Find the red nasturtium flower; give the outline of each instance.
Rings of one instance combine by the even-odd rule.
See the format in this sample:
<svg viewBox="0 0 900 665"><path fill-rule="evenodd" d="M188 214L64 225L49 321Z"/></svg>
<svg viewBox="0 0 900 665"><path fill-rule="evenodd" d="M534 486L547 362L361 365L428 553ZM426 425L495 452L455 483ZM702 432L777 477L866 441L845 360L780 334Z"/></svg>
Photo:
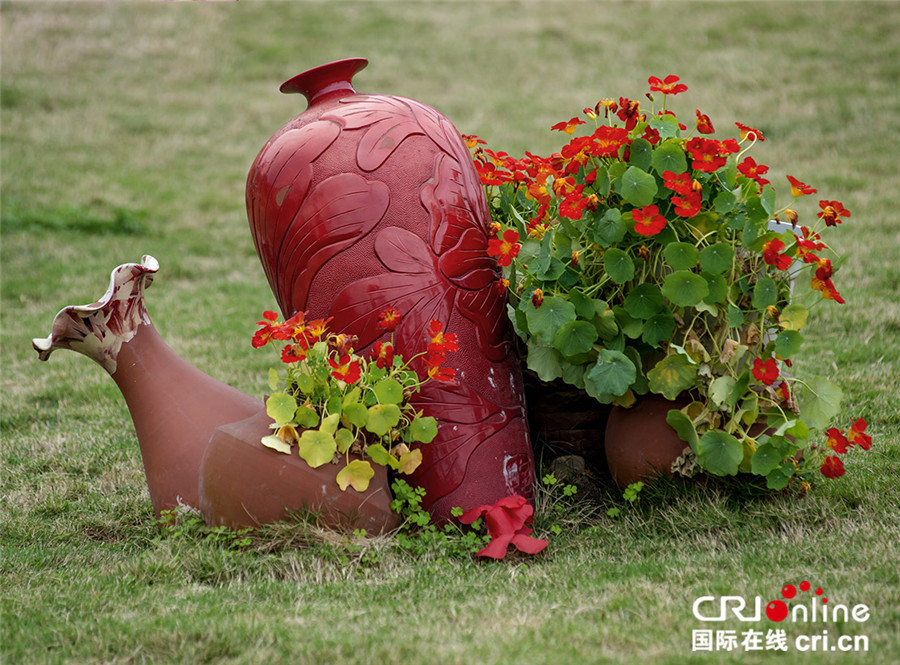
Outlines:
<svg viewBox="0 0 900 665"><path fill-rule="evenodd" d="M775 267L780 270L786 270L791 266L792 262L791 256L781 253L785 246L784 242L776 238L765 242L763 248L763 258L764 262Z"/></svg>
<svg viewBox="0 0 900 665"><path fill-rule="evenodd" d="M455 376L456 370L453 368L441 367L446 359L445 354L429 348L425 356L424 360L426 367L428 377L435 380L442 381L449 381Z"/></svg>
<svg viewBox="0 0 900 665"><path fill-rule="evenodd" d="M278 318L278 313L267 309L263 314L263 320L258 322L261 327L253 336L251 342L252 348L259 348L269 343L274 337L278 330L276 323Z"/></svg>
<svg viewBox="0 0 900 665"><path fill-rule="evenodd" d="M691 168L694 170L713 173L726 164L727 158L725 154L722 154L722 143L712 139L706 139L699 137L694 137L688 141L685 147L687 151L692 157L692 163Z"/></svg>
<svg viewBox="0 0 900 665"><path fill-rule="evenodd" d="M830 279L833 274L833 267L829 259L821 258L816 258L818 265L811 280L811 285L813 289L821 292L823 298L834 301L842 305L845 302Z"/></svg>
<svg viewBox="0 0 900 665"><path fill-rule="evenodd" d="M441 354L458 350L458 342L456 334L452 333L445 333L443 330L443 324L437 320L431 320L428 328L427 333L431 340L427 350Z"/></svg>
<svg viewBox="0 0 900 665"><path fill-rule="evenodd" d="M778 379L779 372L775 358L769 358L764 361L758 357L754 359L752 371L754 378L766 385L771 385Z"/></svg>
<svg viewBox="0 0 900 665"><path fill-rule="evenodd" d="M462 134L461 136L464 141L469 149L473 149L479 144L486 144L486 142L482 140L476 135L470 135Z"/></svg>
<svg viewBox="0 0 900 665"><path fill-rule="evenodd" d="M764 141L766 140L762 133L757 129L743 124L739 122L734 123L738 127L740 135L742 141L745 140L749 137L759 141Z"/></svg>
<svg viewBox="0 0 900 665"><path fill-rule="evenodd" d="M760 187L770 183L770 181L762 177L768 172L769 168L768 166L756 163L752 157L747 157L737 166L737 170L743 175L757 182Z"/></svg>
<svg viewBox="0 0 900 665"><path fill-rule="evenodd" d="M521 246L518 242L519 237L516 231L512 229L508 229L503 234L502 238L489 238L487 252L488 254L497 258L497 264L502 267L511 265L513 258L518 255Z"/></svg>
<svg viewBox="0 0 900 665"><path fill-rule="evenodd" d="M687 194L682 196L673 196L670 201L675 205L674 212L682 217L689 218L696 216L700 211L702 202L700 193L692 191Z"/></svg>
<svg viewBox="0 0 900 665"><path fill-rule="evenodd" d="M613 157L617 156L619 150L628 140L628 130L620 127L611 127L607 125L603 125L596 130L591 136L594 141L592 149L592 154L597 157Z"/></svg>
<svg viewBox="0 0 900 665"><path fill-rule="evenodd" d="M579 125L585 124L584 121L574 117L568 121L564 121L556 124L551 127L551 130L561 131L567 134L572 134Z"/></svg>
<svg viewBox="0 0 900 665"><path fill-rule="evenodd" d="M791 192L794 197L799 197L812 194L817 192L817 190L812 188L790 175L786 175L787 178L791 186Z"/></svg>
<svg viewBox="0 0 900 665"><path fill-rule="evenodd" d="M392 344L388 343L376 342L373 347L371 355L372 359L376 361L376 366L381 369L389 368L392 365L394 356L394 349Z"/></svg>
<svg viewBox="0 0 900 665"><path fill-rule="evenodd" d="M379 314L378 319L378 327L381 329L389 332L394 331L401 321L402 315L400 312L392 307L389 307Z"/></svg>
<svg viewBox="0 0 900 665"><path fill-rule="evenodd" d="M690 177L687 173L677 174L669 170L663 172L663 179L665 187L679 194L684 195L691 193L692 189L692 185Z"/></svg>
<svg viewBox="0 0 900 665"><path fill-rule="evenodd" d="M823 219L827 226L831 227L841 223L841 217L849 218L851 215L850 211L844 208L841 202L835 201L821 200L818 204L822 211L817 213L817 217Z"/></svg>
<svg viewBox="0 0 900 665"><path fill-rule="evenodd" d="M359 380L361 373L359 362L351 359L350 355L343 355L336 362L333 358L328 358L328 362L333 369L331 376L346 383L351 384Z"/></svg>
<svg viewBox="0 0 900 665"><path fill-rule="evenodd" d="M620 96L619 103L619 109L617 113L618 118L625 122L625 130L630 132L636 126L639 121L643 121L645 117L640 111L640 102L628 99Z"/></svg>
<svg viewBox="0 0 900 665"><path fill-rule="evenodd" d="M702 134L713 134L715 131L709 116L701 113L697 108L696 113L697 118L696 123L698 131Z"/></svg>
<svg viewBox="0 0 900 665"><path fill-rule="evenodd" d="M653 76L649 77L648 81L651 91L659 92L665 95L676 95L689 89L685 84L679 83L680 79L677 75L668 75L662 81L659 77Z"/></svg>
<svg viewBox="0 0 900 665"><path fill-rule="evenodd" d="M535 309L540 308L543 303L544 297L543 292L539 287L533 291L531 299L533 305Z"/></svg>
<svg viewBox="0 0 900 665"><path fill-rule="evenodd" d="M666 225L666 220L659 212L658 206L652 204L638 209L632 210L632 215L635 226L634 230L639 234L645 236L657 235Z"/></svg>
<svg viewBox="0 0 900 665"><path fill-rule="evenodd" d="M865 450L870 450L872 442L871 436L865 433L867 427L867 423L865 419L861 418L851 425L851 427L847 433L847 437L852 444L858 445Z"/></svg>
<svg viewBox="0 0 900 665"><path fill-rule="evenodd" d="M827 456L824 460L820 470L823 476L827 478L834 479L844 475L845 471L842 461L837 456Z"/></svg>
<svg viewBox="0 0 900 665"><path fill-rule="evenodd" d="M534 510L524 497L516 494L499 500L492 505L481 505L466 512L458 518L461 523L470 524L484 515L485 524L491 540L487 546L476 555L499 559L505 558L510 544L523 553L535 554L547 547L548 541L535 538L530 535L534 530L525 525L531 522Z"/></svg>
<svg viewBox="0 0 900 665"><path fill-rule="evenodd" d="M836 428L833 427L826 431L826 446L830 449L839 454L843 454L847 452L848 447L851 445L849 440L845 436L844 432Z"/></svg>

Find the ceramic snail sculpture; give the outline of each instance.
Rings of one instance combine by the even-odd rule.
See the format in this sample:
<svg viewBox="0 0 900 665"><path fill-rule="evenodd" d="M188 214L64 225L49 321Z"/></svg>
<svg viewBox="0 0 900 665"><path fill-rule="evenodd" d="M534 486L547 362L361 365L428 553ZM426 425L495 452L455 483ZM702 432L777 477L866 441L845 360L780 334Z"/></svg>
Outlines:
<svg viewBox="0 0 900 665"><path fill-rule="evenodd" d="M467 509L518 493L531 501L534 469L519 363L511 348L504 299L496 285L500 276L495 263L487 254L489 216L484 194L467 149L456 128L435 109L402 97L356 94L349 79L368 63L359 58L319 66L286 82L280 90L305 94L309 102L307 110L280 129L260 151L248 175L246 201L251 232L272 290L286 318L301 310L316 318L331 318L330 328L359 337L358 351L364 351L382 337L376 317L390 306L403 315L394 336L397 352L411 357L430 319L440 319L459 339L460 350L453 355L457 378L449 382L429 382L413 403L440 422L438 437L423 449L423 463L409 481L426 489L425 506L437 521L448 520L453 506ZM376 478L363 496L340 492L335 484L304 476L303 462L264 449L257 440L268 424L262 403L202 373L174 353L159 336L148 317L143 293L159 266L149 255L139 264L125 264L114 270L108 294L92 305L64 308L56 317L50 338L33 340L42 360L58 347L79 351L99 362L122 390L137 431L151 499L157 512L183 504L200 508L209 522L238 526L280 519L285 509L322 511L327 521L349 523L375 532L394 526L386 474ZM270 459L295 466L296 478L278 484L287 471L270 467ZM247 475L253 465L261 465L258 476Z"/></svg>

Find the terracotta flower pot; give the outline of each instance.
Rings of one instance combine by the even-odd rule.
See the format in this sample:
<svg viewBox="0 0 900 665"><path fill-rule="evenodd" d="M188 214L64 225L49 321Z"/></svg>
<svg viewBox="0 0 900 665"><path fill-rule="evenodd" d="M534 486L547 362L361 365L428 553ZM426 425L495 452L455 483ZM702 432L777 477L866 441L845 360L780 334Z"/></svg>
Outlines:
<svg viewBox="0 0 900 665"><path fill-rule="evenodd" d="M358 336L360 353L388 336L378 325L378 315L390 306L403 314L394 336L396 351L408 358L423 352L428 341L424 332L433 318L444 324L444 330L458 336L460 350L448 356L446 365L458 370L454 382L430 382L412 403L440 421L438 438L422 448L423 463L410 480L427 491L425 505L437 520L449 519L452 507L468 509L515 493L532 498L534 466L526 419L521 373L511 347L505 300L497 286L500 271L487 252L490 218L484 193L467 148L455 127L436 110L418 102L397 96L356 94L350 78L367 64L363 59L349 59L317 67L282 84L282 92L304 94L309 107L272 136L257 156L248 175L246 201L252 235L272 290L285 317L304 310L313 318L332 318L330 329Z"/></svg>
<svg viewBox="0 0 900 665"><path fill-rule="evenodd" d="M671 465L682 453L687 445L666 422L668 410L684 408L688 401L671 401L659 396L649 394L641 397L632 408L612 407L606 429L605 446L606 458L611 474L618 485L623 488L634 482L646 480L668 472Z"/></svg>
<svg viewBox="0 0 900 665"><path fill-rule="evenodd" d="M231 528L252 527L284 519L289 512L305 511L324 524L354 529L363 527L369 534L386 532L399 525L399 517L390 510L391 496L386 468L373 464L375 472L368 489L361 493L351 488L342 492L335 479L343 465L326 464L313 469L295 453L288 455L268 449L260 443L261 437L269 433L270 418L263 412L244 420L218 427L210 439L201 463L199 484L200 508L205 520L212 525L225 525Z"/></svg>

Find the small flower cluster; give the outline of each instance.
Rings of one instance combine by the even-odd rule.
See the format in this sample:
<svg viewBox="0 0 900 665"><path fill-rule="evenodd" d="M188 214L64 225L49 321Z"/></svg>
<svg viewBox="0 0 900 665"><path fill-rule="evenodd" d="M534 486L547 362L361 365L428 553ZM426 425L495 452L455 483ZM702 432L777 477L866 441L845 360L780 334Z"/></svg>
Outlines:
<svg viewBox="0 0 900 665"><path fill-rule="evenodd" d="M718 138L711 118L695 108L689 128L667 106L669 99L688 91L677 75L648 78L650 109L630 98L607 99L550 128L566 137L560 150L546 157L527 152L520 159L488 148L477 136L466 137L493 214L487 251L502 269L514 328L526 344L528 367L546 382L561 378L603 402L629 406L648 391L668 397L689 396L692 404L672 420L696 454L700 467L719 476L751 471L766 477L769 488L782 488L795 476L807 475L812 467L795 462L812 429L823 429L838 412L840 389L822 380L804 381L784 373L801 346L810 309L823 301L845 302L833 281L837 261L821 234L852 216L840 201L821 199L813 224L803 226L794 207L778 207L768 168L747 153L767 139L759 129L737 122L735 135ZM818 193L815 188L788 174L787 181L794 201ZM749 427L762 420L780 424L773 435L750 436ZM808 274L810 288L802 292L794 287L803 273Z"/></svg>
<svg viewBox="0 0 900 665"><path fill-rule="evenodd" d="M456 334L446 333L438 320L431 321L425 333L429 341L427 350L406 362L395 350L393 339L375 342L367 358L354 351L355 336L328 331L329 320L308 320L302 311L280 323L278 313L265 311L251 342L254 349L273 344L279 351L283 370L270 369L269 386L273 392L266 400L267 413L274 421L272 434L261 439L264 445L287 454L295 450L313 468L344 458L348 462L336 479L342 490L350 486L361 492L366 490L374 473L370 461L403 473L411 473L421 464L422 452L414 443L429 443L437 434L437 421L410 406L409 399L428 380L451 381L456 370L444 366L447 353L458 350ZM392 334L403 315L392 307L379 315L379 330ZM408 363L422 356L426 376L421 379Z"/></svg>
<svg viewBox="0 0 900 665"><path fill-rule="evenodd" d="M861 418L851 424L847 431L832 427L826 433L827 438L826 443L827 450L833 451L836 455L826 454L820 470L825 477L834 479L844 475L845 471L842 461L837 455L845 455L854 444L864 450L870 450L872 443L871 436L866 433L867 421Z"/></svg>

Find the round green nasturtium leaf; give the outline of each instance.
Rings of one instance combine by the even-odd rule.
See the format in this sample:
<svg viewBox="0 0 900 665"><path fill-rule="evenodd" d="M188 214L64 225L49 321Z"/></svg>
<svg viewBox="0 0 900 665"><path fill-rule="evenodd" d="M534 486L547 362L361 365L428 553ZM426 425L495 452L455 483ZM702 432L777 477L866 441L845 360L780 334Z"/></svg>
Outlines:
<svg viewBox="0 0 900 665"><path fill-rule="evenodd" d="M722 190L715 198L713 202L713 206L716 211L723 214L731 211L734 207L736 200L735 194L727 190Z"/></svg>
<svg viewBox="0 0 900 665"><path fill-rule="evenodd" d="M319 430L327 433L333 436L339 427L341 414L338 412L330 415L322 419Z"/></svg>
<svg viewBox="0 0 900 665"><path fill-rule="evenodd" d="M661 175L666 171L670 171L676 174L681 174L687 170L687 161L684 152L676 142L665 141L654 149L650 165Z"/></svg>
<svg viewBox="0 0 900 665"><path fill-rule="evenodd" d="M571 356L590 351L599 334L595 326L586 321L577 320L568 322L561 327L554 338L554 346L564 356Z"/></svg>
<svg viewBox="0 0 900 665"><path fill-rule="evenodd" d="M306 405L300 405L295 412L295 421L299 427L309 429L318 428L320 424L320 417L317 411L313 408Z"/></svg>
<svg viewBox="0 0 900 665"><path fill-rule="evenodd" d="M785 488L795 472L795 468L792 462L789 460L782 463L781 467L771 472L766 476L767 482L767 488L773 490L780 490Z"/></svg>
<svg viewBox="0 0 900 665"><path fill-rule="evenodd" d="M687 358L679 353L668 356L655 365L647 374L650 389L653 393L660 394L671 400L675 399L684 391L692 387L698 372L697 367Z"/></svg>
<svg viewBox="0 0 900 665"><path fill-rule="evenodd" d="M382 444L371 444L366 447L366 455L374 462L382 466L393 466L398 462Z"/></svg>
<svg viewBox="0 0 900 665"><path fill-rule="evenodd" d="M716 243L705 248L700 252L699 259L702 270L711 274L721 274L730 269L733 263L734 254L731 245L724 243Z"/></svg>
<svg viewBox="0 0 900 665"><path fill-rule="evenodd" d="M299 392L304 395L309 395L313 393L316 387L315 379L310 374L300 374L294 378L295 383Z"/></svg>
<svg viewBox="0 0 900 665"><path fill-rule="evenodd" d="M628 167L616 184L616 191L629 203L636 207L643 207L652 203L658 190L657 183L654 176L633 165Z"/></svg>
<svg viewBox="0 0 900 665"><path fill-rule="evenodd" d="M545 281L553 281L558 279L562 276L566 269L566 265L555 257L550 257L547 269L539 270L536 275L538 279Z"/></svg>
<svg viewBox="0 0 900 665"><path fill-rule="evenodd" d="M630 150L629 163L645 171L649 170L651 163L653 152L653 148L648 140L641 138L637 138L630 144Z"/></svg>
<svg viewBox="0 0 900 665"><path fill-rule="evenodd" d="M357 459L352 461L337 474L336 480L341 490L345 491L348 486L359 492L363 492L368 488L370 481L374 476L374 470L369 462Z"/></svg>
<svg viewBox="0 0 900 665"><path fill-rule="evenodd" d="M299 456L306 461L309 466L313 468L319 467L331 461L337 449L337 444L334 437L330 433L317 430L307 430L302 433L298 442L298 448Z"/></svg>
<svg viewBox="0 0 900 665"><path fill-rule="evenodd" d="M587 231L589 239L602 247L608 247L619 242L625 237L627 230L626 224L622 218L621 213L617 208L611 208L606 210L602 214L596 213Z"/></svg>
<svg viewBox="0 0 900 665"><path fill-rule="evenodd" d="M751 462L751 470L754 474L766 476L774 470L780 467L784 457L780 450L775 446L769 443L766 443L759 446L753 454Z"/></svg>
<svg viewBox="0 0 900 665"><path fill-rule="evenodd" d="M740 464L743 459L743 447L740 441L732 435L720 430L710 430L703 434L698 441L697 456L699 465L711 473L718 476L736 475Z"/></svg>
<svg viewBox="0 0 900 665"><path fill-rule="evenodd" d="M338 452L342 454L348 450L355 440L353 433L349 430L345 428L339 428L334 435Z"/></svg>
<svg viewBox="0 0 900 665"><path fill-rule="evenodd" d="M367 421L365 428L372 433L378 436L384 436L394 427L399 423L401 415L400 408L394 404L378 404L369 407Z"/></svg>
<svg viewBox="0 0 900 665"><path fill-rule="evenodd" d="M396 379L390 378L385 378L378 382L373 388L375 394L380 404L400 404L403 400L403 389L401 385Z"/></svg>
<svg viewBox="0 0 900 665"><path fill-rule="evenodd" d="M675 318L669 310L664 310L651 317L644 323L641 338L645 343L652 346L656 346L661 342L670 339L675 329Z"/></svg>
<svg viewBox="0 0 900 665"><path fill-rule="evenodd" d="M297 408L297 404L294 397L285 393L274 393L267 398L266 403L266 409L267 415L280 425L292 422Z"/></svg>
<svg viewBox="0 0 900 665"><path fill-rule="evenodd" d="M784 308L779 316L779 325L786 330L798 331L806 326L809 313L808 309L803 305L799 303L791 303Z"/></svg>
<svg viewBox="0 0 900 665"><path fill-rule="evenodd" d="M730 398L736 385L736 381L730 374L718 377L711 382L709 388L709 395L710 399L715 406L720 406Z"/></svg>
<svg viewBox="0 0 900 665"><path fill-rule="evenodd" d="M673 428L680 439L690 445L691 449L696 451L699 438L692 420L685 414L681 411L676 409L672 409L667 412L666 421L669 426Z"/></svg>
<svg viewBox="0 0 900 665"><path fill-rule="evenodd" d="M613 281L617 284L624 284L631 280L634 276L635 270L635 266L632 260L626 252L617 248L609 248L604 255L604 267L606 272Z"/></svg>
<svg viewBox="0 0 900 665"><path fill-rule="evenodd" d="M798 402L800 411L800 419L809 427L817 429L825 429L830 422L840 411L840 405L842 398L842 390L837 386L822 377L814 376L805 381L799 390Z"/></svg>
<svg viewBox="0 0 900 665"><path fill-rule="evenodd" d="M727 315L727 322L729 327L736 328L743 326L745 322L745 318L742 310L734 305L729 305Z"/></svg>
<svg viewBox="0 0 900 665"><path fill-rule="evenodd" d="M279 375L277 370L273 368L269 368L268 373L268 384L270 391L274 393L278 389L279 379Z"/></svg>
<svg viewBox="0 0 900 665"><path fill-rule="evenodd" d="M643 327L642 320L634 317L630 314L621 306L615 306L612 310L614 315L615 321L618 327L627 338L636 339L642 336Z"/></svg>
<svg viewBox="0 0 900 665"><path fill-rule="evenodd" d="M674 304L681 307L694 306L700 303L709 293L709 288L705 279L701 276L685 270L680 270L666 276L661 292Z"/></svg>
<svg viewBox="0 0 900 665"><path fill-rule="evenodd" d="M630 359L622 352L604 348L599 354L597 360L584 375L585 389L592 397L604 403L609 403L616 397L623 395L635 380L636 376L636 368Z"/></svg>
<svg viewBox="0 0 900 665"><path fill-rule="evenodd" d="M777 301L778 291L777 285L773 279L767 276L761 276L758 280L754 288L752 300L753 307L759 310L763 310L770 306L775 305Z"/></svg>
<svg viewBox="0 0 900 665"><path fill-rule="evenodd" d="M693 244L684 242L674 242L666 245L663 251L664 258L669 265L676 270L689 270L696 267L699 256L699 252Z"/></svg>
<svg viewBox="0 0 900 665"><path fill-rule="evenodd" d="M413 441L424 443L429 443L437 436L438 430L437 421L432 417L416 417L410 425L410 435Z"/></svg>
<svg viewBox="0 0 900 665"><path fill-rule="evenodd" d="M576 319L576 314L574 305L566 300L555 296L545 296L541 306L536 308L529 299L525 305L525 311L528 328L531 333L540 336L549 343L553 340L561 327L565 324Z"/></svg>
<svg viewBox="0 0 900 665"><path fill-rule="evenodd" d="M546 382L552 381L560 377L562 373L561 364L560 366L561 357L558 351L553 347L541 346L529 341L527 343L527 354L526 359L528 368L536 373L539 379Z"/></svg>
<svg viewBox="0 0 900 665"><path fill-rule="evenodd" d="M704 272L700 274L707 282L709 292L703 301L708 304L715 304L722 303L726 300L728 293L728 287L727 282L724 276L720 274L715 275Z"/></svg>
<svg viewBox="0 0 900 665"><path fill-rule="evenodd" d="M345 405L343 408L343 414L347 419L351 423L357 427L363 427L366 425L368 418L368 410L366 406L358 401L354 403Z"/></svg>
<svg viewBox="0 0 900 665"><path fill-rule="evenodd" d="M620 329L615 315L611 309L606 309L597 313L592 322L600 337L607 341L611 340L618 336Z"/></svg>
<svg viewBox="0 0 900 665"><path fill-rule="evenodd" d="M775 351L780 357L785 359L790 358L798 353L803 342L803 338L801 334L794 330L783 330L777 337L775 341Z"/></svg>
<svg viewBox="0 0 900 665"><path fill-rule="evenodd" d="M623 306L626 312L633 317L641 319L648 319L666 307L662 293L657 285L652 283L643 283L632 289L624 301Z"/></svg>
<svg viewBox="0 0 900 665"><path fill-rule="evenodd" d="M576 289L569 290L569 298L575 309L577 316L585 320L591 320L595 313L594 300Z"/></svg>

